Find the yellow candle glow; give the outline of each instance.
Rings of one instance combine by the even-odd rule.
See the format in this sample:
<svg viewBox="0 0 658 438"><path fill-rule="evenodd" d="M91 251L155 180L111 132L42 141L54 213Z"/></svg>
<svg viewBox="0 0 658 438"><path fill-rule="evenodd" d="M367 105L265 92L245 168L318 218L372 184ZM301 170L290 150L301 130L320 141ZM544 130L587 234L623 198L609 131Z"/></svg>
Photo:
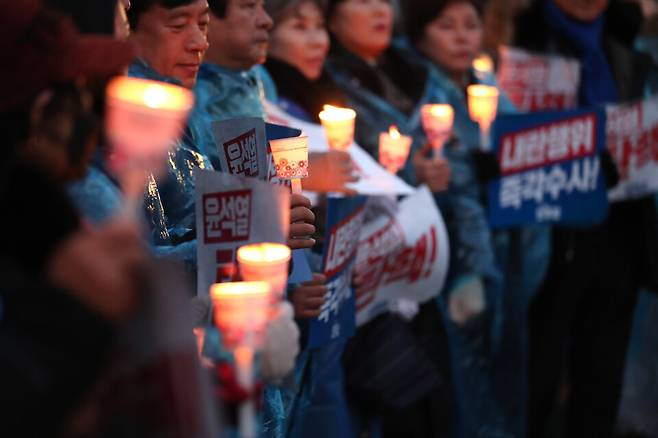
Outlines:
<svg viewBox="0 0 658 438"><path fill-rule="evenodd" d="M354 129L356 114L354 110L347 108L342 108L329 105L325 105L324 110L319 113L319 117L324 128L330 148L340 150L347 150L353 141L354 135Z"/></svg>
<svg viewBox="0 0 658 438"><path fill-rule="evenodd" d="M473 68L477 73L481 73L487 75L493 73L494 66L493 61L491 57L485 53L482 53L474 59L472 64Z"/></svg>
<svg viewBox="0 0 658 438"><path fill-rule="evenodd" d="M275 302L279 302L283 297L287 283L289 266L289 262L291 257L291 251L289 247L285 245L276 243L259 243L240 247L237 252L237 258L242 278L247 281L262 281L266 282L271 286L272 298Z"/></svg>
<svg viewBox="0 0 658 438"><path fill-rule="evenodd" d="M379 161L390 173L395 174L403 167L407 159L412 141L412 137L401 135L396 126L392 125L389 129L388 133L380 133L379 140Z"/></svg>
<svg viewBox="0 0 658 438"><path fill-rule="evenodd" d="M450 138L454 120L454 111L451 105L447 104L425 104L421 109L421 121L429 142L431 143L435 156L440 156L443 146Z"/></svg>
<svg viewBox="0 0 658 438"><path fill-rule="evenodd" d="M247 345L257 348L262 347L264 339L264 331L268 318L271 299L271 287L267 282L257 281L255 282L244 282L222 283L213 284L210 289L210 294L213 304L213 313L215 323L222 333L227 348L234 348L239 345Z"/></svg>
<svg viewBox="0 0 658 438"><path fill-rule="evenodd" d="M472 85L467 88L469 113L472 120L476 121L480 124L481 138L481 148L484 150L489 150L489 129L496 116L497 112L499 92L496 87L484 85Z"/></svg>

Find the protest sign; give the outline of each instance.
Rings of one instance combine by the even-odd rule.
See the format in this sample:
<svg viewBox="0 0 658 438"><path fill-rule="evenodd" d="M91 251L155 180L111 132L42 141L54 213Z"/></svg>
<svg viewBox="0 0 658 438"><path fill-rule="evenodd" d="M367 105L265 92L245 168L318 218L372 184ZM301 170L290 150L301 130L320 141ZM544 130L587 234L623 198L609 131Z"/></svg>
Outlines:
<svg viewBox="0 0 658 438"><path fill-rule="evenodd" d="M545 110L555 110L572 109L576 107L578 100L578 92L580 81L580 64L578 60L554 55L543 55L529 52L516 48L502 46L499 52L499 59L498 78L499 86L506 94L518 110L525 112Z"/></svg>
<svg viewBox="0 0 658 438"><path fill-rule="evenodd" d="M220 171L236 175L258 178L267 182L269 174L269 166L267 152L267 144L265 134L265 125L263 120L258 118L239 118L212 122L212 126L218 149L219 149Z"/></svg>
<svg viewBox="0 0 658 438"><path fill-rule="evenodd" d="M606 124L607 147L616 164L620 177L620 182L609 193L610 202L634 199L652 194L658 191L658 95L643 101L628 105L611 105L606 108L607 115Z"/></svg>
<svg viewBox="0 0 658 438"><path fill-rule="evenodd" d="M449 258L449 244L445 225L427 186L422 186L412 195L398 202L387 198L374 199L367 204L367 218L373 211L380 211L364 224L359 241L355 271L361 278L360 292L356 297L357 326L361 326L388 309L388 304L391 300L403 298L421 303L439 294L446 280ZM379 208L374 204L383 202L392 204L392 208Z"/></svg>
<svg viewBox="0 0 658 438"><path fill-rule="evenodd" d="M363 222L365 197L353 197L347 198L329 197L327 209L326 234L323 261L323 271L326 278L327 293L318 318L311 320L309 330L309 347L318 347L334 340L351 336L355 329L355 300L352 285L352 273L357 251L358 240Z"/></svg>
<svg viewBox="0 0 658 438"><path fill-rule="evenodd" d="M397 176L391 174L385 169L364 150L353 142L348 151L357 167L358 174L360 181L347 185L361 195L407 195L413 193L414 189ZM329 148L326 135L322 126L300 120L288 114L270 102L266 102L266 110L268 121L286 126L290 126L300 129L309 139L309 152L327 152Z"/></svg>
<svg viewBox="0 0 658 438"><path fill-rule="evenodd" d="M607 199L604 174L601 168L599 156L605 146L605 112L598 110L579 110L562 112L508 115L500 116L494 126L494 142L500 165L502 176L488 184L488 212L490 225L495 228L515 226L533 223L553 223L585 226L600 222L607 216Z"/></svg>
<svg viewBox="0 0 658 438"><path fill-rule="evenodd" d="M264 242L285 243L288 235L290 212L289 196L285 188L275 186L251 177L241 177L224 173L201 170L195 170L196 196L197 262L198 295L208 295L210 284L235 280L237 275L236 262L236 251L241 246L253 243Z"/></svg>

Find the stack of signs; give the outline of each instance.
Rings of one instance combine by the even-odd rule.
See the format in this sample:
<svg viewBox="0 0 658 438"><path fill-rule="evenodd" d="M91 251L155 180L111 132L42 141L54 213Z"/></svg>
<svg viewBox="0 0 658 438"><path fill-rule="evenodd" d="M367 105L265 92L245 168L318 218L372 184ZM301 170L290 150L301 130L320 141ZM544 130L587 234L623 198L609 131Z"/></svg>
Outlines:
<svg viewBox="0 0 658 438"><path fill-rule="evenodd" d="M510 47L501 47L499 54L498 80L500 88L505 92L518 110L525 112L545 110L555 110L572 109L576 107L578 100L578 90L580 82L580 64L577 60L558 56L541 55Z"/></svg>
<svg viewBox="0 0 658 438"><path fill-rule="evenodd" d="M652 97L643 101L630 105L607 106L607 122L606 126L607 146L617 166L620 176L620 183L609 192L609 199L614 202L638 198L654 193L658 190L658 97Z"/></svg>
<svg viewBox="0 0 658 438"><path fill-rule="evenodd" d="M236 280L236 251L241 246L253 243L266 242L285 243L288 235L290 212L289 196L286 189L251 178L204 170L195 170L196 196L197 262L197 290L200 295L208 294L210 284Z"/></svg>
<svg viewBox="0 0 658 438"><path fill-rule="evenodd" d="M605 146L605 113L599 110L593 111L582 110L553 113L537 113L500 116L494 126L494 143L501 169L502 177L489 183L488 190L489 222L493 228L516 226L533 223L555 223L567 225L585 226L601 222L607 215L607 198L604 174L601 168L599 156Z"/></svg>
<svg viewBox="0 0 658 438"><path fill-rule="evenodd" d="M339 198L330 196L327 208L326 235L323 262L323 271L326 278L326 286L328 290L318 318L311 320L309 330L309 347L318 347L335 340L351 336L355 330L355 301L352 285L352 273L356 257L359 241L356 237L360 235L364 217L364 206L366 201L364 197Z"/></svg>
<svg viewBox="0 0 658 438"><path fill-rule="evenodd" d="M395 205L395 200L388 201L394 204L393 209L378 209L381 213L375 216L364 225L360 238L355 271L361 278L362 283L356 299L357 326L361 326L387 310L391 300L403 298L421 303L439 294L446 280L449 258L449 243L445 226L432 195L426 186L422 186L413 194ZM378 199L371 197L371 201L386 202L388 198ZM368 217L373 209L369 202Z"/></svg>

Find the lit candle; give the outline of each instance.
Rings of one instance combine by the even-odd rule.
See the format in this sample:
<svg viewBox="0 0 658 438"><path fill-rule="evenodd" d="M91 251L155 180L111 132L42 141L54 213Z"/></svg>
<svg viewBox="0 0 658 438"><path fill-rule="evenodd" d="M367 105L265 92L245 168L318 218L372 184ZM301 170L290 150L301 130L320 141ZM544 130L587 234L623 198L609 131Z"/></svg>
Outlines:
<svg viewBox="0 0 658 438"><path fill-rule="evenodd" d="M221 332L227 348L234 349L240 346L248 346L257 350L263 347L265 326L268 320L271 300L271 288L267 282L257 281L259 282L238 282L213 284L210 288L210 293L213 305L214 322Z"/></svg>
<svg viewBox="0 0 658 438"><path fill-rule="evenodd" d="M338 150L348 150L352 143L354 138L354 132L356 113L354 110L347 108L342 108L329 105L325 105L324 110L319 113L319 117L324 128L330 148Z"/></svg>
<svg viewBox="0 0 658 438"><path fill-rule="evenodd" d="M426 134L434 152L434 157L438 158L442 156L442 149L444 145L450 138L454 120L454 109L448 104L427 104L422 106L421 111L421 121Z"/></svg>
<svg viewBox="0 0 658 438"><path fill-rule="evenodd" d="M410 136L401 135L396 126L391 126L388 133L384 132L379 135L379 162L392 174L396 174L404 165L407 159L412 141Z"/></svg>
<svg viewBox="0 0 658 438"><path fill-rule="evenodd" d="M481 134L481 150L489 151L489 132L491 125L495 118L497 113L498 101L499 93L496 87L484 85L472 85L467 88L469 112L471 119L479 123Z"/></svg>
<svg viewBox="0 0 658 438"><path fill-rule="evenodd" d="M482 53L474 59L472 64L475 75L479 80L483 81L489 76L493 73L494 67L493 61L491 57L485 53Z"/></svg>
<svg viewBox="0 0 658 438"><path fill-rule="evenodd" d="M289 247L285 245L276 243L259 243L240 247L237 252L237 258L242 278L247 281L265 281L270 285L272 294L273 301L277 303L282 300L287 284L291 251Z"/></svg>
<svg viewBox="0 0 658 438"><path fill-rule="evenodd" d="M291 181L292 188L292 192L298 194L302 193L301 179L308 177L308 136L301 136L269 141L272 153L278 178Z"/></svg>
<svg viewBox="0 0 658 438"><path fill-rule="evenodd" d="M165 159L166 154L172 143L182 132L188 114L194 103L193 94L188 90L177 86L159 82L122 76L112 80L106 90L106 104L105 131L113 147L112 168L119 178L126 198L126 206L136 215L147 173L158 173Z"/></svg>

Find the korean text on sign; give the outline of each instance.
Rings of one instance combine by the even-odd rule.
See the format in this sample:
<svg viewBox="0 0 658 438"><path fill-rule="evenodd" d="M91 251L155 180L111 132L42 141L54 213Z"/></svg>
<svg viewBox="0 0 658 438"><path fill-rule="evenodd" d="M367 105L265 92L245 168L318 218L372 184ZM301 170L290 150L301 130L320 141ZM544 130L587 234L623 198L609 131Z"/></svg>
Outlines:
<svg viewBox="0 0 658 438"><path fill-rule="evenodd" d="M599 159L604 146L604 115L600 112L570 112L503 116L496 127L495 138L502 177L489 185L489 218L492 226L509 226L544 222L583 225L599 222L607 214L607 203L605 199L605 182Z"/></svg>
<svg viewBox="0 0 658 438"><path fill-rule="evenodd" d="M223 144L223 150L229 166L230 173L238 175L253 177L258 177L259 173L258 162L258 151L256 133L256 129L252 129L247 132Z"/></svg>

